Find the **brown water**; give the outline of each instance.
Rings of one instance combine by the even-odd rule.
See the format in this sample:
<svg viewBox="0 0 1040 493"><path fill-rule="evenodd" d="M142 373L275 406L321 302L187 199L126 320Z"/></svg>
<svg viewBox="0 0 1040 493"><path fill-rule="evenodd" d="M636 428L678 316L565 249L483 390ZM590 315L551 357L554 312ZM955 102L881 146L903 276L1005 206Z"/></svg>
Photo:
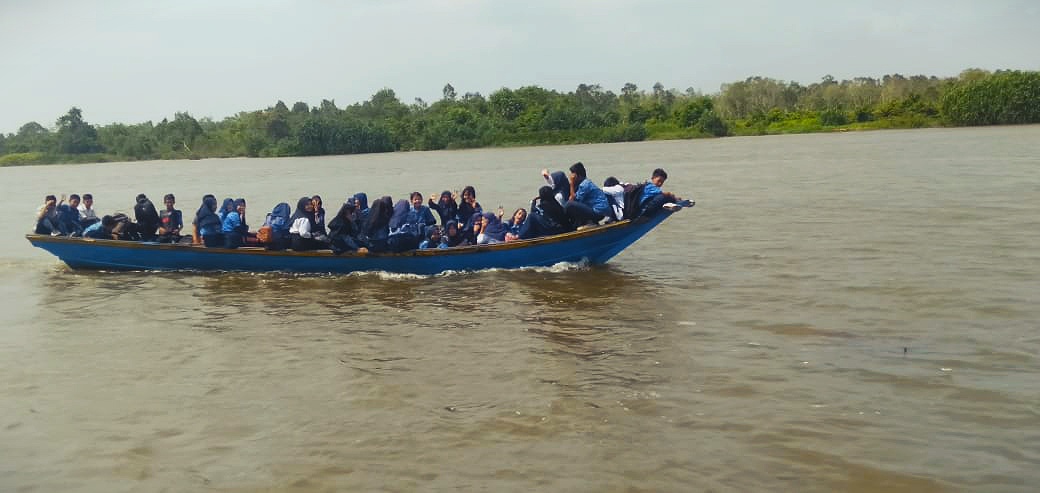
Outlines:
<svg viewBox="0 0 1040 493"><path fill-rule="evenodd" d="M1036 491L1040 471L1040 126L930 130L311 158L0 168L0 196L9 218L0 227L0 491L893 491ZM636 181L661 165L672 175L666 187L697 199L697 208L677 214L606 267L483 272L429 277L379 275L319 276L73 272L23 240L34 210L45 193L94 192L101 213L128 208L138 191L157 199L172 190L189 216L203 193L247 197L253 225L277 202L321 192L329 209L354 191L401 196L415 188L425 193L474 184L484 208L524 206L539 184L538 169L562 167L581 159L598 182L609 174Z"/></svg>

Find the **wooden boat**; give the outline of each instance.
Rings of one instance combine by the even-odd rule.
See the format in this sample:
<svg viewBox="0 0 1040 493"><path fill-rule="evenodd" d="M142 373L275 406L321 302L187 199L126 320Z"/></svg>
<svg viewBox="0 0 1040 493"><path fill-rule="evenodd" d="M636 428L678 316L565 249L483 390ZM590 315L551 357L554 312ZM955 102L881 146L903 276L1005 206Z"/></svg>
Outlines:
<svg viewBox="0 0 1040 493"><path fill-rule="evenodd" d="M362 271L379 271L428 275L448 271L468 271L495 268L507 269L584 262L593 265L605 263L683 207L679 205L662 211L653 216L616 222L558 235L495 244L409 251L401 253L344 253L337 256L329 251L296 252L292 251L271 251L258 247L242 247L237 249L209 248L198 245L168 244L113 240L102 240L30 234L26 236L32 245L46 250L74 269L131 270L157 270L329 273L341 274Z"/></svg>

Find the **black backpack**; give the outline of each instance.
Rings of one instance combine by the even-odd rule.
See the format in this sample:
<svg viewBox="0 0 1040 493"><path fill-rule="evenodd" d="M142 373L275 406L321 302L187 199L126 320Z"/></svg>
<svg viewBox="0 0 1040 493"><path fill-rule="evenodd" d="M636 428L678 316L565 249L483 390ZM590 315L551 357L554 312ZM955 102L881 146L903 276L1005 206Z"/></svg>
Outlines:
<svg viewBox="0 0 1040 493"><path fill-rule="evenodd" d="M634 219L639 216L641 205L641 201L646 184L646 182L626 185L624 189L624 219Z"/></svg>

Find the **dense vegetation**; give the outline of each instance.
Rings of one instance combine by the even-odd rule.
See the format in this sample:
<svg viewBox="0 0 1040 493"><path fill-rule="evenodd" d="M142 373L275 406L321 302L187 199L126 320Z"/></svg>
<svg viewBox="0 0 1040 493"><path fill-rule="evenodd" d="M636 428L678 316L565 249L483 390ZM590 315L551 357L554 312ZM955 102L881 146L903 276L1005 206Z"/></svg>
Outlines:
<svg viewBox="0 0 1040 493"><path fill-rule="evenodd" d="M737 135L753 135L854 129L1040 123L1040 72L1006 71L989 72L972 68L953 78L891 75L838 81L829 76L808 86L756 76L723 86L718 94L704 95L692 90L667 90L658 82L649 93L629 82L616 94L597 85L579 85L573 92L563 93L534 86L497 90L486 97L476 92L458 96L451 84L444 86L442 99L431 104L417 98L411 105L400 101L392 89L379 90L370 100L340 108L330 99L312 107L300 101L290 107L281 101L266 109L240 113L219 121L178 113L157 123L90 125L75 106L50 129L36 122L25 123L15 134L0 134L0 165L235 156L291 156L545 144L610 142Z"/></svg>

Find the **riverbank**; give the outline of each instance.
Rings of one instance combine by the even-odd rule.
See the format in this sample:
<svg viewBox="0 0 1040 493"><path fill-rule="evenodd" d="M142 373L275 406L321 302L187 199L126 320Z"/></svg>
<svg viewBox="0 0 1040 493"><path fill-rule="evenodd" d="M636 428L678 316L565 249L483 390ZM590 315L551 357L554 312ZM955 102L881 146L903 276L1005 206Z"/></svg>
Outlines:
<svg viewBox="0 0 1040 493"><path fill-rule="evenodd" d="M693 128L683 128L668 122L640 125L641 130L628 130L627 136L624 129L594 129L534 132L504 136L497 142L487 145L449 145L448 150L467 149L590 144L620 142L681 140L708 138L718 138ZM774 120L739 120L729 123L730 136L752 136L923 128L945 127L938 118L929 118L917 116L892 118L861 122L853 122L841 125L824 125L817 116ZM107 153L73 154L59 154L35 152L0 155L0 167L63 164L84 164L114 162L127 162L163 160L242 157L299 157L291 154L276 154L257 156L224 153L158 156L144 159Z"/></svg>

